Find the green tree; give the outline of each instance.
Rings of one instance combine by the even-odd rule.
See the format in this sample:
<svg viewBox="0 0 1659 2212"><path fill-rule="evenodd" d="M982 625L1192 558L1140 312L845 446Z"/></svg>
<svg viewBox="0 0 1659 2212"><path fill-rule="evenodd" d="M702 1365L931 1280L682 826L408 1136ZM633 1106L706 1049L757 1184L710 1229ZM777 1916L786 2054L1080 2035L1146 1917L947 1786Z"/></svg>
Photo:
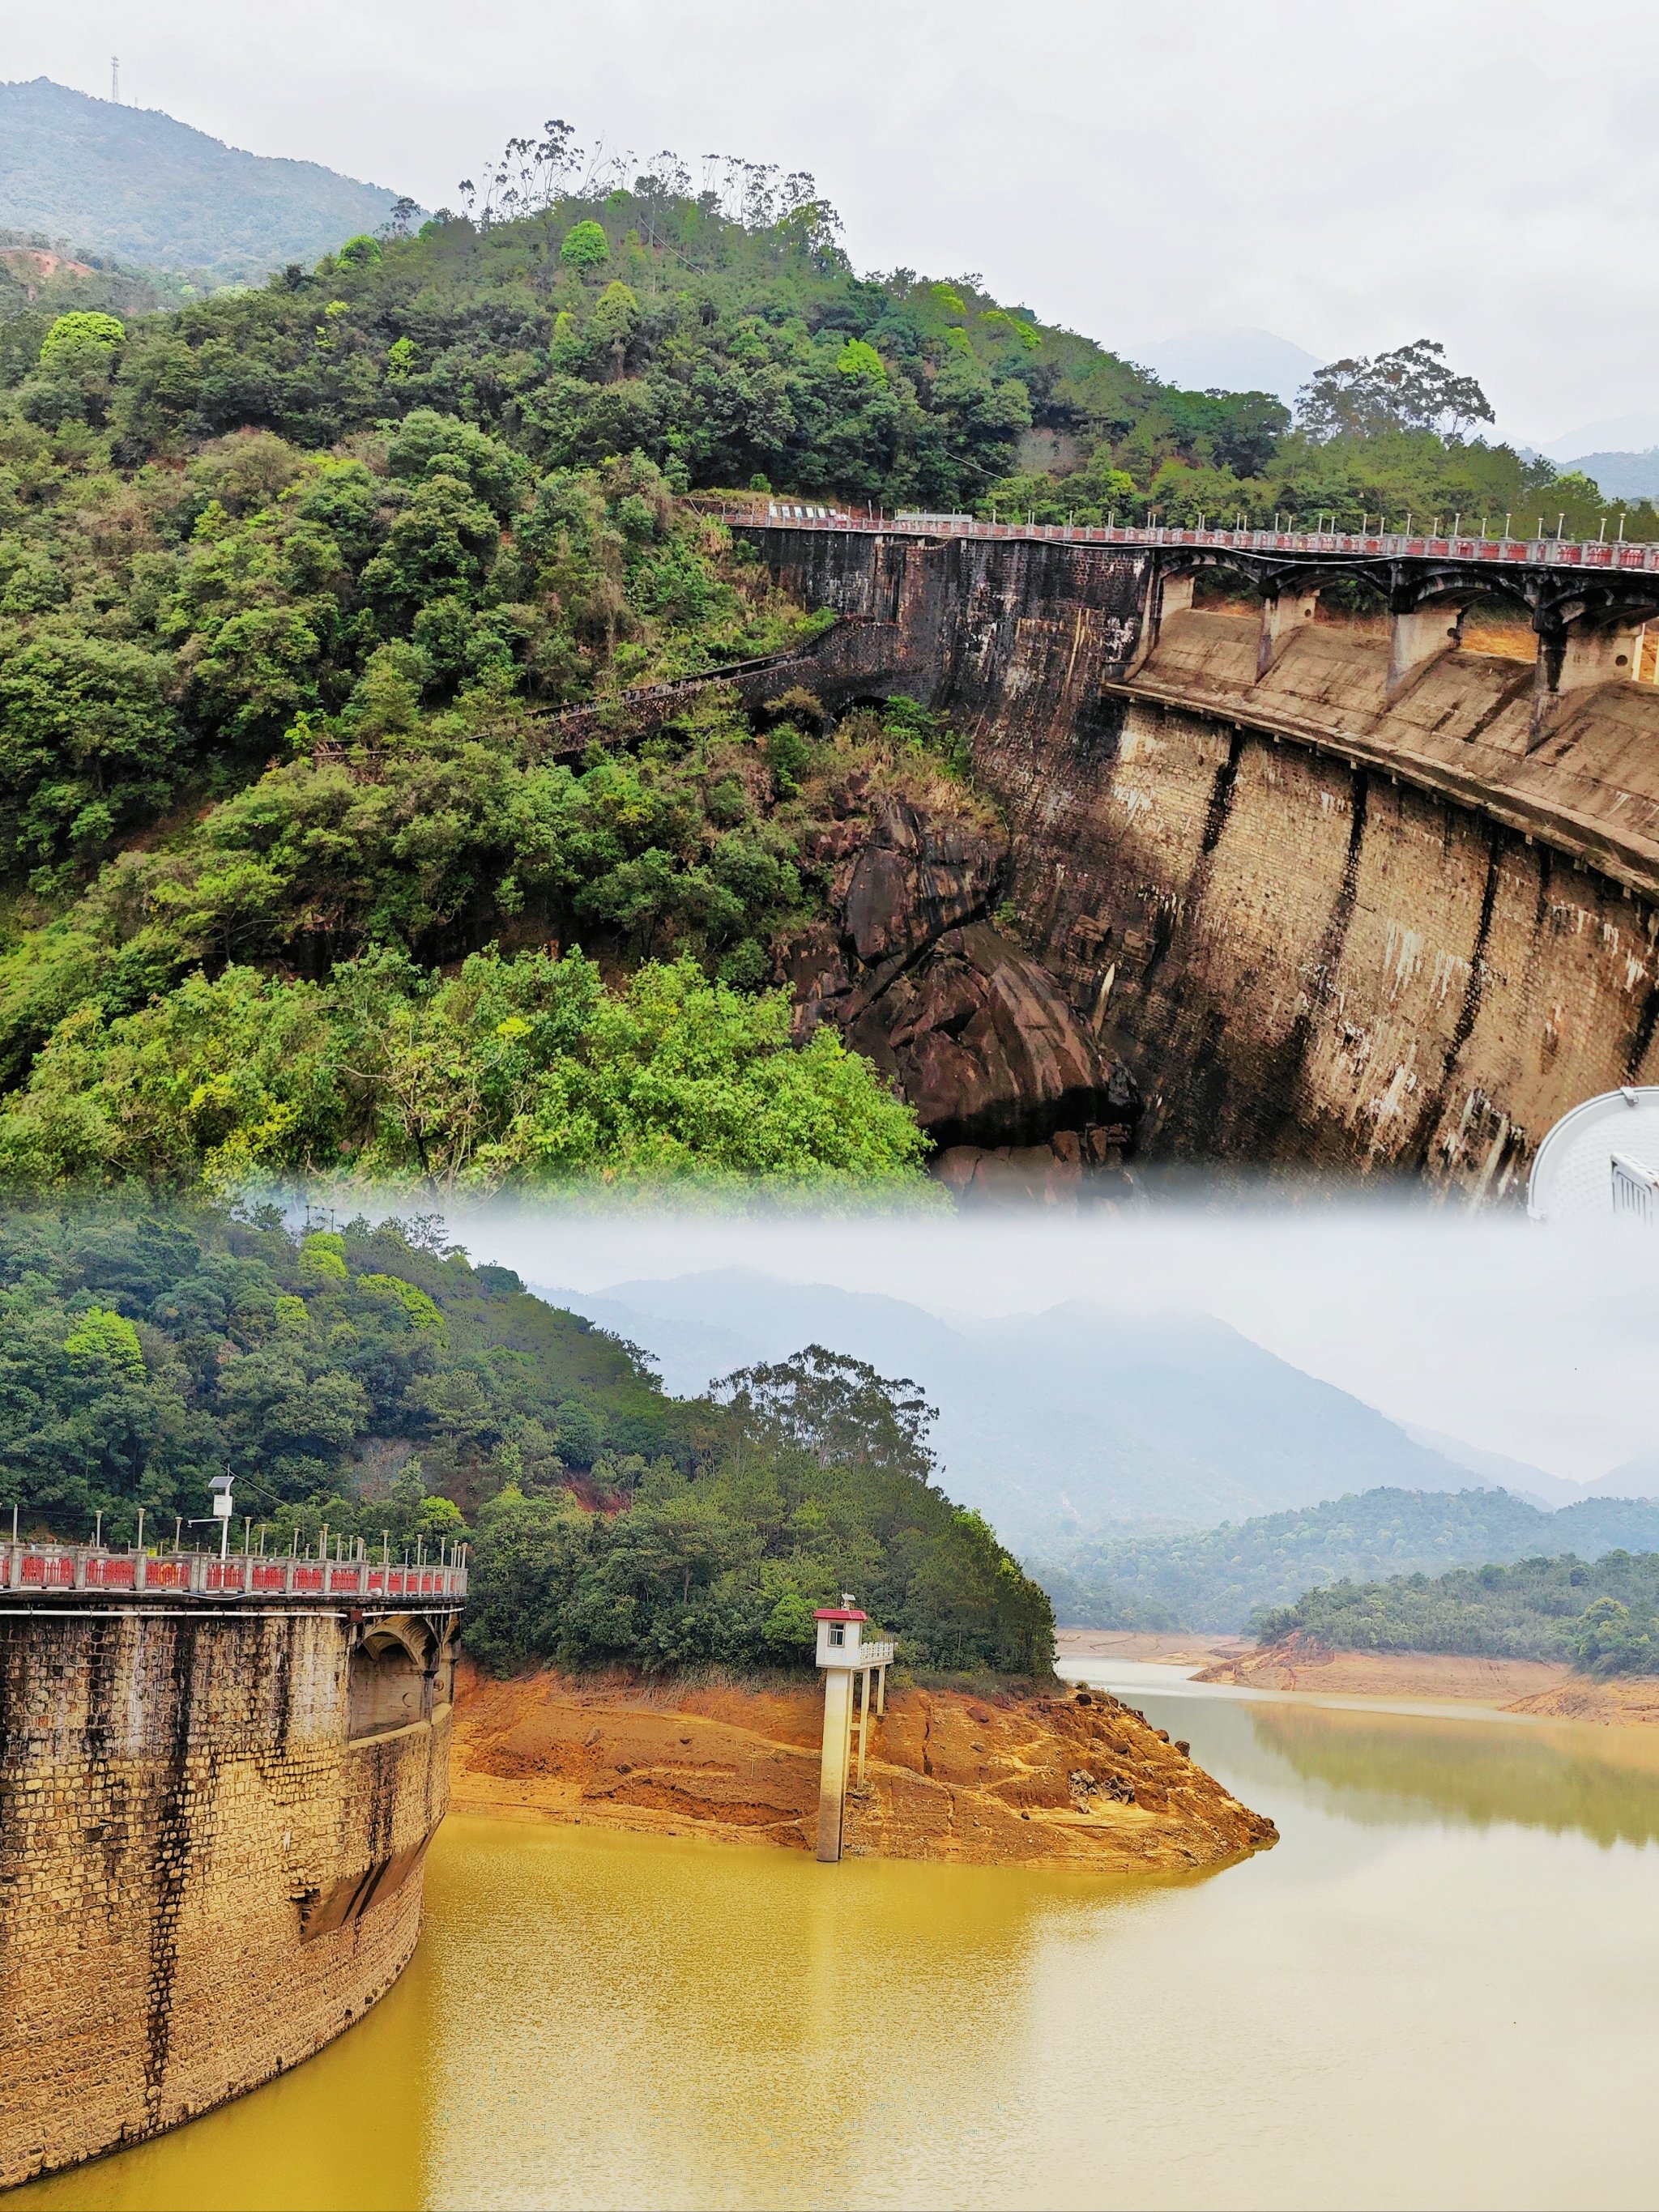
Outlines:
<svg viewBox="0 0 1659 2212"><path fill-rule="evenodd" d="M566 266L583 271L610 261L611 251L606 234L601 225L590 218L577 222L566 234L560 246L560 260Z"/></svg>
<svg viewBox="0 0 1659 2212"><path fill-rule="evenodd" d="M125 325L117 317L100 312L74 312L58 316L51 325L42 343L40 356L40 368L53 375L76 375L90 369L98 374L106 373L127 337Z"/></svg>
<svg viewBox="0 0 1659 2212"><path fill-rule="evenodd" d="M1322 441L1343 434L1363 436L1411 430L1460 434L1478 422L1491 422L1494 418L1489 402L1475 380L1454 374L1444 362L1444 346L1426 337L1374 357L1340 360L1318 370L1298 399L1298 421L1309 435Z"/></svg>
<svg viewBox="0 0 1659 2212"><path fill-rule="evenodd" d="M82 862L98 858L135 816L167 803L186 749L186 733L168 695L175 682L167 657L137 643L90 635L68 623L27 634L0 623L0 837L12 866L37 866L66 854Z"/></svg>

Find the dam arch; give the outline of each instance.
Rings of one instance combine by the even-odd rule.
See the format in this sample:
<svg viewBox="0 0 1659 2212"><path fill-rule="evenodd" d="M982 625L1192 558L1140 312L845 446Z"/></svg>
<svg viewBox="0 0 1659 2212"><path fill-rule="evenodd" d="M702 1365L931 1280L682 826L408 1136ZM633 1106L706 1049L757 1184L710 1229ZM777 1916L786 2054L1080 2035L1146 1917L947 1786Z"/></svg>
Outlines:
<svg viewBox="0 0 1659 2212"><path fill-rule="evenodd" d="M1024 938L1145 1092L1144 1150L1154 1158L1328 1166L1369 1176L1407 1176L1479 1199L1517 1194L1540 1134L1582 1097L1659 1073L1659 684L1633 682L1607 643L1659 597L1659 568L1641 548L1642 574L1575 574L1554 548L1468 544L1398 556L1311 543L1293 560L1277 547L1147 543L1152 533L963 531L926 542L895 532L756 531L772 573L811 603L859 609L878 571L893 620L838 628L818 648L824 696L877 657L898 688L952 715L970 738L976 776L1004 809ZM1261 621L1182 603L1182 585L1213 550L1254 556L1252 571L1288 592L1334 572L1396 585L1428 632L1401 683L1383 636L1318 620L1288 624L1262 669ZM1589 646L1563 668L1466 648L1444 609L1497 589Z"/></svg>

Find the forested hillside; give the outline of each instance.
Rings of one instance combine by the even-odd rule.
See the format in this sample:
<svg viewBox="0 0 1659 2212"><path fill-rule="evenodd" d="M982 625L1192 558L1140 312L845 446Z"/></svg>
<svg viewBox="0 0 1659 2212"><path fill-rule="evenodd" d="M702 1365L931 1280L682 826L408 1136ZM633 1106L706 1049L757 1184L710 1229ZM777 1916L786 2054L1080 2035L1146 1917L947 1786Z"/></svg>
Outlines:
<svg viewBox="0 0 1659 2212"><path fill-rule="evenodd" d="M1590 1561L1617 1549L1659 1550L1659 1500L1590 1498L1549 1513L1501 1489L1471 1489L1452 1493L1377 1488L1305 1508L1204 1530L1091 1539L1027 1559L1027 1565L1048 1591L1062 1624L1108 1628L1240 1630L1264 1609L1285 1606L1319 1584L1571 1553Z"/></svg>
<svg viewBox="0 0 1659 2212"><path fill-rule="evenodd" d="M396 202L392 191L342 176L313 162L263 157L234 148L157 111L115 104L41 78L0 84L0 224L46 234L129 264L194 274L199 284L263 280L271 269L293 259L309 264L350 234L384 222Z"/></svg>
<svg viewBox="0 0 1659 2212"><path fill-rule="evenodd" d="M1294 1635L1332 1649L1435 1652L1567 1661L1595 1675L1659 1673L1659 1553L1614 1551L1592 1563L1573 1558L1529 1558L1510 1565L1489 1565L1431 1578L1422 1575L1363 1584L1341 1583L1262 1614L1255 1624L1259 1641L1268 1644Z"/></svg>
<svg viewBox="0 0 1659 2212"><path fill-rule="evenodd" d="M642 723L628 692L806 642L814 629L684 495L720 484L937 507L1054 503L1133 515L1456 497L1466 481L1498 503L1537 483L1513 456L1446 438L1469 393L1432 358L1398 390L1370 364L1338 364L1309 428L1291 434L1276 400L1175 392L1096 345L959 282L856 275L811 179L747 169L700 195L670 156L630 181L586 173L561 125L514 144L471 213L350 239L316 264L151 318L31 308L0 320L0 1170L13 1186L137 1180L216 1189L320 1170L482 1186L551 1176L762 1177L781 1184L904 1182L926 1150L908 1109L826 1030L792 1045L778 948L823 913L835 860L896 799L975 820L953 734L903 705L835 727L793 678L755 715L717 685ZM1029 433L1077 458L1065 483L1019 475ZM587 701L604 711L574 736L556 717Z"/></svg>
<svg viewBox="0 0 1659 2212"><path fill-rule="evenodd" d="M40 317L56 320L61 313L92 310L129 317L173 309L191 296L195 289L182 276L128 268L112 257L95 254L46 232L0 227L0 326L8 318L32 313L37 319L30 329L39 330Z"/></svg>
<svg viewBox="0 0 1659 2212"><path fill-rule="evenodd" d="M959 1511L933 1486L928 1409L907 1386L819 1349L732 1378L715 1399L671 1400L632 1348L526 1294L508 1269L477 1267L422 1223L291 1233L273 1212L246 1220L207 1209L139 1215L107 1209L0 1218L0 1510L17 1506L21 1532L131 1542L143 1507L146 1542L172 1542L176 1522L207 1514L209 1476L228 1470L253 1542L282 1550L330 1535L404 1544L477 1536L471 1641L495 1662L809 1665L814 1607L854 1585L914 1664L1048 1671L1053 1615L981 1519Z"/></svg>

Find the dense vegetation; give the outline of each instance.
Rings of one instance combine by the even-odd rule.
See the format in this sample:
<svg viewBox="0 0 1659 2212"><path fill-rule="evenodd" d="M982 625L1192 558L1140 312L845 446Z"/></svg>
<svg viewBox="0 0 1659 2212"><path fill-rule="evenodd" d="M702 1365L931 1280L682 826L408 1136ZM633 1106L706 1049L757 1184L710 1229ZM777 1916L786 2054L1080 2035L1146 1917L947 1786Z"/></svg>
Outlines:
<svg viewBox="0 0 1659 2212"><path fill-rule="evenodd" d="M0 1165L14 1182L106 1176L208 1182L324 1167L495 1182L514 1174L690 1172L880 1182L912 1172L921 1147L911 1119L830 1035L793 1052L782 999L765 991L775 938L812 911L823 882L802 850L848 782L938 781L927 719L901 708L826 735L815 700L787 690L758 730L722 688L693 690L678 716L632 750L625 711L572 757L544 708L783 647L812 632L641 459L538 475L501 439L416 408L363 459L308 456L266 432L208 443L183 466L101 482L128 518L22 499L0 554L0 823L18 893L14 950L0 957L0 1079L26 1091L0 1124ZM53 325L35 387L114 351L104 319L83 314ZM134 585L147 577L146 621L135 623Z"/></svg>
<svg viewBox="0 0 1659 2212"><path fill-rule="evenodd" d="M1260 1640L1272 1643L1296 1632L1333 1649L1442 1652L1568 1661L1596 1675L1659 1673L1659 1553L1615 1550L1591 1563L1572 1557L1529 1558L1509 1565L1491 1564L1431 1578L1421 1574L1364 1584L1340 1583L1261 1614L1255 1625Z"/></svg>
<svg viewBox="0 0 1659 2212"><path fill-rule="evenodd" d="M228 1470L256 1542L280 1549L319 1538L442 1541L477 1532L472 1644L491 1662L802 1664L811 1657L813 1607L855 1588L915 1664L1046 1671L1051 1658L1049 1607L976 1516L957 1510L935 1486L927 1435L933 1415L910 1389L815 1347L793 1362L732 1378L719 1400L670 1400L634 1349L525 1293L509 1269L474 1266L422 1223L293 1233L271 1212L243 1220L213 1210L141 1215L106 1211L0 1216L0 1510L17 1506L22 1532L134 1540L143 1508L147 1543L206 1513L210 1476Z"/></svg>
<svg viewBox="0 0 1659 2212"><path fill-rule="evenodd" d="M907 1383L886 1382L866 1364L813 1346L787 1363L742 1371L722 1386L721 1448L688 1474L664 1462L641 1475L629 1510L611 1517L586 1510L568 1490L535 1497L509 1488L479 1513L479 1560L467 1637L472 1648L501 1668L540 1658L570 1666L626 1661L660 1668L708 1661L745 1666L805 1661L813 1642L812 1607L853 1590L912 1664L1046 1674L1053 1664L1053 1611L976 1513L955 1509L934 1486L926 1432L934 1416Z"/></svg>
<svg viewBox="0 0 1659 2212"><path fill-rule="evenodd" d="M1499 1489L1470 1489L1457 1493L1380 1488L1212 1529L1089 1539L1026 1564L1050 1594L1063 1624L1110 1628L1239 1630L1263 1609L1283 1606L1316 1584L1522 1559L1547 1550L1593 1559L1616 1548L1659 1549L1659 1501L1606 1498L1583 1500L1553 1513Z"/></svg>
<svg viewBox="0 0 1659 2212"><path fill-rule="evenodd" d="M36 305L0 319L0 1176L15 1188L138 1180L209 1190L321 1170L478 1184L574 1173L889 1183L914 1176L921 1148L908 1115L826 1035L797 1052L771 982L779 939L823 909L822 827L860 790L948 772L955 741L904 706L832 730L795 671L756 716L716 680L729 664L809 644L816 629L684 495L721 484L902 504L1131 514L1508 501L1542 480L1508 453L1462 441L1484 403L1428 349L1330 369L1301 429L1266 395L1183 393L969 283L856 275L811 179L737 166L701 194L671 155L630 179L596 171L556 124L538 144L516 141L484 191L410 234L411 209L317 264L149 317ZM647 726L629 689L708 678ZM1065 478L1020 471L1030 431L1076 458Z"/></svg>
<svg viewBox="0 0 1659 2212"><path fill-rule="evenodd" d="M45 233L0 228L0 349L20 351L24 356L61 313L98 310L126 318L163 311L182 305L195 291L187 280L161 271L130 270L110 256L77 252L69 242ZM15 319L27 316L28 322L17 325Z"/></svg>
<svg viewBox="0 0 1659 2212"><path fill-rule="evenodd" d="M114 104L41 78L0 84L0 224L70 235L77 246L155 269L191 272L198 283L262 280L272 267L297 258L310 261L350 233L382 222L393 205L393 194L307 161L264 158L232 148L157 111Z"/></svg>
<svg viewBox="0 0 1659 2212"><path fill-rule="evenodd" d="M1143 418L1115 440L1109 432L1073 469L1012 475L994 489L1003 512L1026 512L1044 521L1154 519L1186 526L1204 520L1258 526L1388 526L1473 530L1594 536L1603 525L1633 539L1659 538L1659 514L1650 502L1612 501L1583 473L1560 473L1542 456L1526 462L1511 448L1470 434L1492 413L1478 383L1449 369L1437 343L1422 339L1378 357L1335 362L1316 374L1301 396L1296 414L1267 395L1158 392Z"/></svg>

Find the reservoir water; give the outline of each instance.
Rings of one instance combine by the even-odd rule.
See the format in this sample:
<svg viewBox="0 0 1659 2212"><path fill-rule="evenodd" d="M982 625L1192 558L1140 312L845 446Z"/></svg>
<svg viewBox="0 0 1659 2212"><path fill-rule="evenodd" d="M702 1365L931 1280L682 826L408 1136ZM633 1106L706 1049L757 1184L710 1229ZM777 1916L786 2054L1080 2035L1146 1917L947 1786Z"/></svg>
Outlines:
<svg viewBox="0 0 1659 2212"><path fill-rule="evenodd" d="M1659 2061L1659 1743L1642 1731L1547 1725L1475 1712L1341 1708L1188 1686L1168 1669L1100 1664L1092 1677L1116 1686L1282 1830L1277 1849L1217 1875L1149 1888L1077 1875L859 1861L827 1869L798 1854L635 1838L527 1821L452 1817L431 1855L427 1933L414 1966L374 2014L306 2067L167 2138L15 2193L16 2212L503 2207L1614 2207L1659 2205L1659 2148L1651 2124Z"/></svg>

